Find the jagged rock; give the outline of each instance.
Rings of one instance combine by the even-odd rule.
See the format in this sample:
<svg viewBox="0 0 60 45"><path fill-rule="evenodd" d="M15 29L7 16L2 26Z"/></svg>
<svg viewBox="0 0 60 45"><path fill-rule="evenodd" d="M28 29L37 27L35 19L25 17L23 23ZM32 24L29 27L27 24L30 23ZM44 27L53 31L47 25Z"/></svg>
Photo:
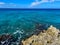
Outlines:
<svg viewBox="0 0 60 45"><path fill-rule="evenodd" d="M15 45L14 44L16 45L17 43L16 44L17 40L14 36L13 38L13 35L7 34L9 35L6 34L4 34L0 36L0 45L13 45L11 44Z"/></svg>
<svg viewBox="0 0 60 45"><path fill-rule="evenodd" d="M29 38L25 40L22 40L23 45L60 45L60 36L58 36L60 31L51 25L46 31L42 32L41 32L37 35L33 35Z"/></svg>

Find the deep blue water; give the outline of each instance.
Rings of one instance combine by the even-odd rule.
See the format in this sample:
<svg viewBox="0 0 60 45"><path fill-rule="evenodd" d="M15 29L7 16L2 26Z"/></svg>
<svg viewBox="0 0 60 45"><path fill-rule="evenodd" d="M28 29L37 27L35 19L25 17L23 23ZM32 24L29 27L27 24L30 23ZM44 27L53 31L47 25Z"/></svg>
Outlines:
<svg viewBox="0 0 60 45"><path fill-rule="evenodd" d="M13 9L9 10L10 9L6 10L8 9L3 10L5 9L0 9L0 35L3 34L9 33L10 34L14 34L15 36L15 34L19 36L19 38L23 37L23 36L31 34L35 29L35 24L37 23L50 25L56 26L55 27L60 29L60 10L16 10L18 9L14 10L16 9L12 10Z"/></svg>

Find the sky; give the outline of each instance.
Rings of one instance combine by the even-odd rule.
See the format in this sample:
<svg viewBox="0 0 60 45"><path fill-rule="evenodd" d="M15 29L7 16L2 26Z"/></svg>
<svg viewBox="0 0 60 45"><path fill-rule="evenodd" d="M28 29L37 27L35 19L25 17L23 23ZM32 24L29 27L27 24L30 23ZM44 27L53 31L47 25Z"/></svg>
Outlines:
<svg viewBox="0 0 60 45"><path fill-rule="evenodd" d="M0 8L60 8L60 0L0 0Z"/></svg>

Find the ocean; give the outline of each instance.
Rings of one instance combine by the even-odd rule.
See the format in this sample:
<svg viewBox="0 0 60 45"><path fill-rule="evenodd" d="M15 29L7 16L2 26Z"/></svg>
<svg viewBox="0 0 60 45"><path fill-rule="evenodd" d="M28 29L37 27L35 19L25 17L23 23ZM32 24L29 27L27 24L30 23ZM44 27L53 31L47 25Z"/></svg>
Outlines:
<svg viewBox="0 0 60 45"><path fill-rule="evenodd" d="M56 9L57 10L53 9L49 10L50 9L43 9L45 10L41 9L35 9L37 10L33 9L0 9L0 35L5 34L11 34L19 38L20 40L30 35L34 32L36 28L36 24L39 24L50 25L48 26L52 25L59 29L60 29L60 10ZM42 26L42 28L43 28L43 27Z"/></svg>

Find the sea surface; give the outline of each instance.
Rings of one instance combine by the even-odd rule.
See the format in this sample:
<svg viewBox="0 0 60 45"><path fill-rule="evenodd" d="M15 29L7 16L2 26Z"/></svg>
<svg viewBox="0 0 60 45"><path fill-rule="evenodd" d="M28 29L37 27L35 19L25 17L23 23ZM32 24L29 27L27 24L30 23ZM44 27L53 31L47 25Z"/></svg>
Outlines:
<svg viewBox="0 0 60 45"><path fill-rule="evenodd" d="M29 35L33 33L36 28L37 27L35 27L37 23L42 24L48 25L52 25L59 29L60 29L60 10L57 10L53 9L55 10L51 9L52 10L46 9L43 10L41 9L42 10L38 9L34 10L36 9L32 10L34 9L0 9L0 35L5 34L11 34L17 36L19 39L24 38Z"/></svg>

